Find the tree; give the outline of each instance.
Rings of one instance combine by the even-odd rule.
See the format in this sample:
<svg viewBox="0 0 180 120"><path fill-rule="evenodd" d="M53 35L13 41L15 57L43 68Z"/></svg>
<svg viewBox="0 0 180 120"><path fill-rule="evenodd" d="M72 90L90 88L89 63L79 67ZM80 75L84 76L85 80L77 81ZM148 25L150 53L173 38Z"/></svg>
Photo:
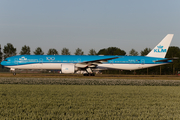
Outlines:
<svg viewBox="0 0 180 120"><path fill-rule="evenodd" d="M107 55L108 54L107 49L108 48L103 48L105 49L100 49L98 53L96 54L101 55Z"/></svg>
<svg viewBox="0 0 180 120"><path fill-rule="evenodd" d="M106 48L99 50L98 55L126 55L126 52L125 51L120 49L121 48L113 47L108 47L110 48ZM114 70L112 71L110 70L105 71L108 73L114 73L112 74L119 73L119 70Z"/></svg>
<svg viewBox="0 0 180 120"><path fill-rule="evenodd" d="M180 48L175 46L170 46L166 55L166 58L172 58L176 57L180 58ZM171 69L173 72L174 75L175 73L175 71L180 71L180 60L179 59L177 60L173 60L173 63L171 64L166 65L166 68L164 68L165 70L163 71L167 71L169 68L173 68Z"/></svg>
<svg viewBox="0 0 180 120"><path fill-rule="evenodd" d="M63 48L61 52L62 55L70 55L69 49L65 48Z"/></svg>
<svg viewBox="0 0 180 120"><path fill-rule="evenodd" d="M30 47L25 45L22 47L22 48L20 53L18 54L23 55L30 55Z"/></svg>
<svg viewBox="0 0 180 120"><path fill-rule="evenodd" d="M83 55L85 53L81 50L83 49L77 48L75 53L73 54L78 55Z"/></svg>
<svg viewBox="0 0 180 120"><path fill-rule="evenodd" d="M34 52L35 55L44 55L44 53L40 47L38 47Z"/></svg>
<svg viewBox="0 0 180 120"><path fill-rule="evenodd" d="M96 51L94 49L90 49L88 56L89 55L97 55Z"/></svg>
<svg viewBox="0 0 180 120"><path fill-rule="evenodd" d="M134 50L136 49L132 49L129 53L130 56L138 56L138 52L136 51Z"/></svg>
<svg viewBox="0 0 180 120"><path fill-rule="evenodd" d="M121 48L113 47L108 47L110 48L105 48L100 50L98 53L98 55L126 55L126 52L125 51L120 49Z"/></svg>
<svg viewBox="0 0 180 120"><path fill-rule="evenodd" d="M49 55L59 55L57 50L55 49L49 49L48 53L46 54Z"/></svg>
<svg viewBox="0 0 180 120"><path fill-rule="evenodd" d="M4 54L4 59L6 59L8 57L15 56L16 54L16 48L14 48L14 47L11 43L7 43L7 45L5 45L3 50Z"/></svg>
<svg viewBox="0 0 180 120"><path fill-rule="evenodd" d="M2 61L2 57L3 53L1 51L1 44L0 47L0 63Z"/></svg>
<svg viewBox="0 0 180 120"><path fill-rule="evenodd" d="M146 48L142 51L141 52L141 56L145 56L152 50L150 48Z"/></svg>
<svg viewBox="0 0 180 120"><path fill-rule="evenodd" d="M170 46L166 55L166 59L167 58L180 57L180 48L175 46Z"/></svg>

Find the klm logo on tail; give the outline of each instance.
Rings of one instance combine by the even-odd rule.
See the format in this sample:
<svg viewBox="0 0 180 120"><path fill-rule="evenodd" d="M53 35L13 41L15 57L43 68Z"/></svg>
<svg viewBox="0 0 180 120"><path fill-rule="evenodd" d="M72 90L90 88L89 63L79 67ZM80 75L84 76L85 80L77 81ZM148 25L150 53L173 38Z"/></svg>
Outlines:
<svg viewBox="0 0 180 120"><path fill-rule="evenodd" d="M159 45L158 47L157 45L157 49L154 49L154 52L157 53L162 53L167 52L167 49L163 49L164 46Z"/></svg>

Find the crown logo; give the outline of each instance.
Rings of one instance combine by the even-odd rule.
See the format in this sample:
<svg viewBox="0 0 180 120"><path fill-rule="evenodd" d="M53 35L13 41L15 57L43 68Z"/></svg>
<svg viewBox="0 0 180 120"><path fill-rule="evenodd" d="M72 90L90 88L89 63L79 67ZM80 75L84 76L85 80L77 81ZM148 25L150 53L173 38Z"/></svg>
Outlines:
<svg viewBox="0 0 180 120"><path fill-rule="evenodd" d="M160 45L156 47L159 49L162 49L164 47Z"/></svg>
<svg viewBox="0 0 180 120"><path fill-rule="evenodd" d="M23 57L19 58L19 60L23 60L21 61L26 60L28 59L24 57Z"/></svg>

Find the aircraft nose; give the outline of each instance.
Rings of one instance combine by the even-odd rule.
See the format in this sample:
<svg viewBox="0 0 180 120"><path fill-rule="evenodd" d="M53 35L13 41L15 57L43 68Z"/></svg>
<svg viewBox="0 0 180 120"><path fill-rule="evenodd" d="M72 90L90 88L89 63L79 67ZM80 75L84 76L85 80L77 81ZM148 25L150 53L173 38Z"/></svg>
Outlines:
<svg viewBox="0 0 180 120"><path fill-rule="evenodd" d="M6 62L4 60L3 62L2 60L1 65L4 66Z"/></svg>

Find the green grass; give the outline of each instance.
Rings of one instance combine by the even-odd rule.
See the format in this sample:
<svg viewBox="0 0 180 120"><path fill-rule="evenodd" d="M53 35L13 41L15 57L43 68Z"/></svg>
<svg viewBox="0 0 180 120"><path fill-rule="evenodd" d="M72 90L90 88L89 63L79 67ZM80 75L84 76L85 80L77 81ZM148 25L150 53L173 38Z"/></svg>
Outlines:
<svg viewBox="0 0 180 120"><path fill-rule="evenodd" d="M180 87L172 86L119 86L81 85L18 85L0 84L0 120L7 119L64 119L103 119L148 119L180 119Z"/></svg>

